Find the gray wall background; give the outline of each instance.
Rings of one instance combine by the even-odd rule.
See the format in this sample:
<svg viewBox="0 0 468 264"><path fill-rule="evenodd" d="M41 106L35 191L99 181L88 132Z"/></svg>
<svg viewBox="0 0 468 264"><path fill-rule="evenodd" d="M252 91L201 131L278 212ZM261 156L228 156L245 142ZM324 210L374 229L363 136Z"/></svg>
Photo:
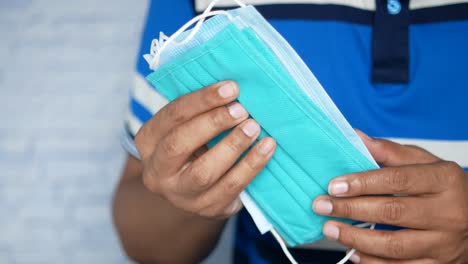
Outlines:
<svg viewBox="0 0 468 264"><path fill-rule="evenodd" d="M119 140L129 87L133 84L132 76L140 33L146 10L147 1L115 0L80 0L74 1L52 0L0 0L0 263L129 263L121 250L111 222L110 205L112 193L125 157L120 145ZM207 263L225 263L230 253L232 226L230 222L231 228L224 234L223 241Z"/></svg>

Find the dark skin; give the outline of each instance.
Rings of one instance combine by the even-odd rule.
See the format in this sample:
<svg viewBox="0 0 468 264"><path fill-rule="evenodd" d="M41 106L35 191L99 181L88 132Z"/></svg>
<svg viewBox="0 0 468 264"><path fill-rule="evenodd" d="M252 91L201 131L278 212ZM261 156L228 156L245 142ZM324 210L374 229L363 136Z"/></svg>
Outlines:
<svg viewBox="0 0 468 264"><path fill-rule="evenodd" d="M386 168L371 171L351 174L336 178L329 183L329 196L320 196L314 202L313 207L316 213L374 223L381 223L400 226L407 229L395 232L361 229L336 221L328 221L322 230L329 239L337 240L344 245L356 249L358 253L353 257L354 263L394 263L403 264L468 263L468 175L455 163L442 160L423 149L413 146L405 146L390 141L370 138L359 132L363 141L377 162ZM387 194L401 194L397 197L383 195Z"/></svg>
<svg viewBox="0 0 468 264"><path fill-rule="evenodd" d="M140 263L198 263L208 255L216 244L227 219L243 207L238 197L240 193L261 170L273 155L276 145L272 138L264 138L254 145L240 161L234 164L239 158L254 142L260 132L260 127L248 114L239 103L233 103L239 94L239 89L234 82L221 82L181 97L166 106L141 128L134 141L143 161L129 158L114 199L114 220L124 248L129 256ZM214 147L209 150L205 148L206 143L222 132L232 128L231 132Z"/></svg>
<svg viewBox="0 0 468 264"><path fill-rule="evenodd" d="M115 223L125 251L131 258L140 263L197 263L204 259L216 245L227 218L237 213L243 207L238 198L240 193L264 167L273 155L276 145L272 138L265 138L254 144L261 128L235 100L239 94L239 87L233 82L221 82L181 97L166 106L141 128L135 139L135 143L141 156L141 161L129 157L114 198L113 210ZM321 196L315 200L313 208L318 213L370 222L388 223L409 228L402 231L390 232L360 229L335 221L327 222L323 230L326 236L358 251L353 260L363 263L468 263L468 177L457 164L441 160L428 152L417 147L405 146L383 140L370 139L361 134L363 140L375 159L386 167L378 170L342 176L330 182L330 196ZM213 148L206 150L206 143L222 132L232 128L231 132ZM390 197L383 194L405 194L405 197ZM235 162L251 145L252 147L240 161Z"/></svg>

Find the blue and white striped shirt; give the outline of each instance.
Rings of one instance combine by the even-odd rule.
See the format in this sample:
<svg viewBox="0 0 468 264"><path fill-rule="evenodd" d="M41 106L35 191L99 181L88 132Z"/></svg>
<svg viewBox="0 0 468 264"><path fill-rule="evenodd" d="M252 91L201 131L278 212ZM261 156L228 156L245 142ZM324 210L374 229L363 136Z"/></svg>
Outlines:
<svg viewBox="0 0 468 264"><path fill-rule="evenodd" d="M348 120L353 126L375 137L389 138L400 143L418 145L445 159L455 161L464 167L468 166L468 1L453 0L251 0L243 2L256 5L259 10L291 44L311 69ZM157 37L160 31L171 34L209 4L209 0L183 0L159 1L155 0L150 3L146 25L143 32L135 75L135 84L131 91L129 110L126 117L126 135L123 145L132 153L136 153L132 140L142 125L167 103L143 78L151 72L142 55L148 53L152 39ZM272 255L276 245L269 238L260 236L247 213L241 211L236 240L236 260L240 263L271 263ZM233 1L221 0L218 7L229 8Z"/></svg>

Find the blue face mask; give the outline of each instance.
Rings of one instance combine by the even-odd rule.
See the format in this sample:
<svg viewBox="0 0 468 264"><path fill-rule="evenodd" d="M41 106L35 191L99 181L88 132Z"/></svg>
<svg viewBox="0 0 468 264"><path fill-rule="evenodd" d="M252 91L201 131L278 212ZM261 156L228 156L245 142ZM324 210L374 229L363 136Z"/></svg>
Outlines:
<svg viewBox="0 0 468 264"><path fill-rule="evenodd" d="M251 183L241 195L242 200L261 232L272 231L277 238L277 232L291 246L313 242L322 239L322 225L331 218L318 215L311 210L312 201L319 195L326 194L329 181L339 175L379 168L358 137L302 60L290 46L253 7L249 6L227 12L214 10L218 15L196 26L191 31L184 31L191 23L210 15L209 10L189 23L170 38L160 37L167 42L160 47L160 42L156 42L157 50L146 57L155 71L146 78L170 102L178 97L222 80L233 80L237 82L241 91L238 100L262 127L259 139L271 135L277 142L277 149L272 159L265 168ZM210 142L210 146L216 144L224 134Z"/></svg>

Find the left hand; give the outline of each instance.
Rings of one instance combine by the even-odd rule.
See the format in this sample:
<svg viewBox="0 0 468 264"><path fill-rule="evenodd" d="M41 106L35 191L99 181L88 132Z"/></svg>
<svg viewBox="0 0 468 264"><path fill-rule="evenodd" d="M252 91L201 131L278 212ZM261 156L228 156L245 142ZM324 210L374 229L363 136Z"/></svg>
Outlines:
<svg viewBox="0 0 468 264"><path fill-rule="evenodd" d="M386 168L343 176L333 179L329 185L329 196L321 196L314 200L313 210L319 214L351 219L364 222L388 224L406 228L398 231L381 231L355 227L338 221L328 221L323 228L323 232L329 239L336 240L348 247L356 249L357 253L352 259L354 263L399 263L403 264L446 263L468 263L468 176L459 165L453 162L445 161L418 147L401 145L390 141L370 138L359 132L363 141L377 162Z"/></svg>

